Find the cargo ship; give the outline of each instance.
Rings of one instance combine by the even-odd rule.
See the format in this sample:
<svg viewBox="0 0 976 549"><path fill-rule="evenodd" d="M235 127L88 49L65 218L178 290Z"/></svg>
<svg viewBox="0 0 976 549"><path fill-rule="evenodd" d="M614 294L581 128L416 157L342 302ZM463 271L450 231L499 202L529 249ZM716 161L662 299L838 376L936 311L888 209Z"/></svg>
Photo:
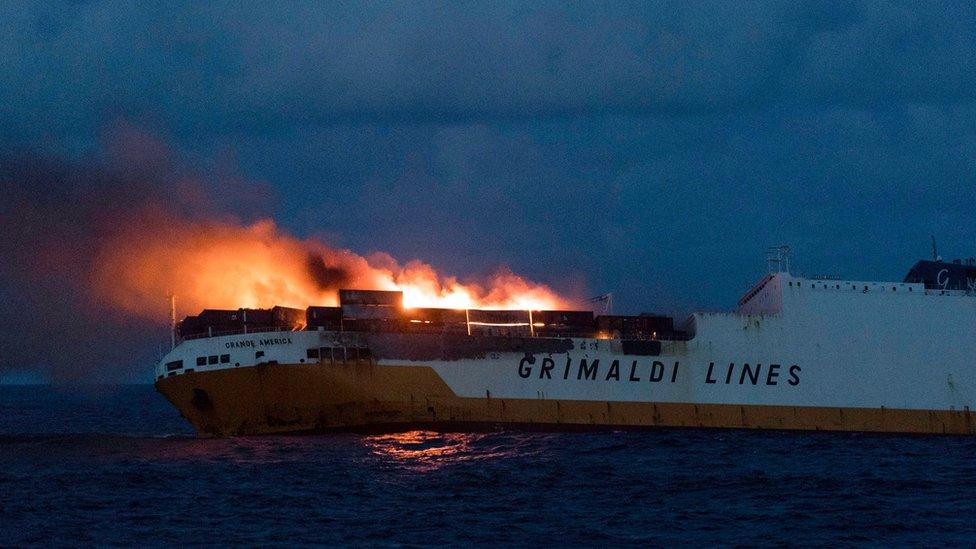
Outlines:
<svg viewBox="0 0 976 549"><path fill-rule="evenodd" d="M771 259L769 271L739 299L735 312L699 312L677 326L671 316L594 314L590 311L517 311L404 308L400 291L341 290L337 307L207 310L182 320L175 328L173 349L155 367L155 385L202 437L343 431L388 432L418 429L449 430L520 429L556 430L679 427L973 434L976 427L972 410L976 388L976 261L917 261L902 282L876 282L793 276L783 255Z"/></svg>

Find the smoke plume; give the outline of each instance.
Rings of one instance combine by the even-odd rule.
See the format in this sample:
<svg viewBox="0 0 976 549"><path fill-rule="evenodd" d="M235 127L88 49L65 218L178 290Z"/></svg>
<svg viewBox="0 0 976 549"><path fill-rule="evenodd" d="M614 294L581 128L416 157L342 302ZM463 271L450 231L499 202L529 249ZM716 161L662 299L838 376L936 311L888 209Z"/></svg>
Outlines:
<svg viewBox="0 0 976 549"><path fill-rule="evenodd" d="M175 294L181 316L206 308L335 305L339 288L403 290L406 306L513 308L553 308L568 304L548 287L528 281L504 268L483 280L470 282L446 276L420 260L401 263L383 252L363 256L314 239L295 238L258 212L214 201L215 189L238 181L205 181L182 169L160 142L131 128L121 128L102 156L81 161L67 161L23 151L0 158L0 183L5 193L0 208L0 251L5 258L0 269L0 295L8 305L0 320L1 368L39 371L53 381L143 379L137 372L149 371L157 344L167 340L168 295ZM268 193L267 188L253 184L245 194Z"/></svg>

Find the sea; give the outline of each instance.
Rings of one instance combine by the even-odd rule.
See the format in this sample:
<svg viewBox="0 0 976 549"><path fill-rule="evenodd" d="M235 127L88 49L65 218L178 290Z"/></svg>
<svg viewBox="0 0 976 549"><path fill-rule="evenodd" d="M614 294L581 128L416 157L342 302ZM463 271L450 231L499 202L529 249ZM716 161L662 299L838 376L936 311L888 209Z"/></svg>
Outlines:
<svg viewBox="0 0 976 549"><path fill-rule="evenodd" d="M976 542L976 444L974 438L809 432L673 429L548 434L507 431L484 433L413 432L370 436L352 434L200 439L150 385L82 387L0 386L0 546L157 546L164 545L359 546L519 546L796 545L973 546Z"/></svg>

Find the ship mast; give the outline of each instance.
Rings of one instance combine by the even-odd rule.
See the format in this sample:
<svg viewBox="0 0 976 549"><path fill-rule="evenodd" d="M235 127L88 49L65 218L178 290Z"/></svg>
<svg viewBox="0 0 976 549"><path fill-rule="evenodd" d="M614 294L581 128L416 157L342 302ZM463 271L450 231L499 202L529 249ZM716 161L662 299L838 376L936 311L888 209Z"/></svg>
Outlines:
<svg viewBox="0 0 976 549"><path fill-rule="evenodd" d="M590 303L599 303L603 305L603 315L613 315L613 293L608 293L597 296L596 296L587 300Z"/></svg>
<svg viewBox="0 0 976 549"><path fill-rule="evenodd" d="M780 245L767 248L766 256L767 268L767 272L774 273L781 272L790 273L790 263L792 252L791 246L785 245Z"/></svg>
<svg viewBox="0 0 976 549"><path fill-rule="evenodd" d="M175 294L169 294L170 302L170 325L171 345L171 349L174 349L176 345L176 319L175 298Z"/></svg>

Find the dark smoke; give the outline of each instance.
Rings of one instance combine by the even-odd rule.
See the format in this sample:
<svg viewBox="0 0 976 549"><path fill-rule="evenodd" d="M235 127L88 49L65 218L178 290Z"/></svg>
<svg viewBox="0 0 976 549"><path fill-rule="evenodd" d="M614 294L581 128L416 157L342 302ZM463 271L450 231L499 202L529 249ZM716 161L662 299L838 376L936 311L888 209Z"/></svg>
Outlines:
<svg viewBox="0 0 976 549"><path fill-rule="evenodd" d="M417 259L401 265L387 254L375 253L368 258L351 251L335 248L317 239L299 239L278 228L270 218L257 219L241 207L214 203L211 197L262 196L262 187L214 177L201 178L182 167L157 140L123 127L102 156L70 160L29 152L0 155L0 183L6 192L0 206L0 253L5 257L0 275L0 294L9 306L0 320L0 353L3 369L39 372L52 381L112 381L150 378L155 349L162 350L168 343L168 294L176 294L179 314L194 314L202 308L293 306L336 303L339 288L403 288L415 303L514 308L552 308L568 303L551 289L502 269L493 276L466 284ZM267 197L258 202L266 215Z"/></svg>
<svg viewBox="0 0 976 549"><path fill-rule="evenodd" d="M348 271L340 267L335 267L326 265L324 258L316 253L309 253L307 259L307 266L309 274L321 291L334 291L348 286L352 282L353 278Z"/></svg>
<svg viewBox="0 0 976 549"><path fill-rule="evenodd" d="M27 150L0 155L0 255L0 298L5 303L0 313L0 370L35 372L53 382L145 381L151 379L151 368L159 349L168 343L168 306L163 295L157 303L146 303L147 310L158 309L158 322L131 317L101 301L91 288L94 259L104 244L120 236L120 231L137 236L148 231L165 231L168 219L197 219L228 217L206 198L217 194L172 161L167 149L156 140L127 128L118 128L101 155L72 161Z"/></svg>

